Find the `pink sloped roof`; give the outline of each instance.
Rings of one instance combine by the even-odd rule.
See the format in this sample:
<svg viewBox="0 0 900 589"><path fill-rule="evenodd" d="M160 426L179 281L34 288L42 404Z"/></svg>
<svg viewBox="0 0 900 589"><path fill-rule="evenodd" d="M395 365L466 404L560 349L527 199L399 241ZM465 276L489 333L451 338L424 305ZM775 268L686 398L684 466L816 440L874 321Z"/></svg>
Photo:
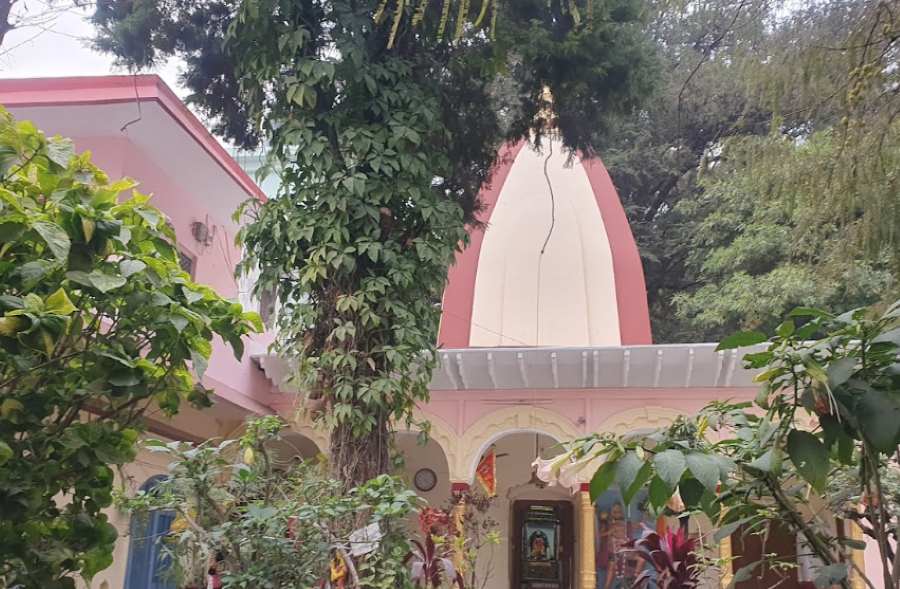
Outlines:
<svg viewBox="0 0 900 589"><path fill-rule="evenodd" d="M157 102L184 130L248 195L263 201L267 200L265 193L248 175L209 132L203 124L172 91L159 76L152 74L75 77L0 79L0 104L10 107L84 105L112 104L134 102Z"/></svg>

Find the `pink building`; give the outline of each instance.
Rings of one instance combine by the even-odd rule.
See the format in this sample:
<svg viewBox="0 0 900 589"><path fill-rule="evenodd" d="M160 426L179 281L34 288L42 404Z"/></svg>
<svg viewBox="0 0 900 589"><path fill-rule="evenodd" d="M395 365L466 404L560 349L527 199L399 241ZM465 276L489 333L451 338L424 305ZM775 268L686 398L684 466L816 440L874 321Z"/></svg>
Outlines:
<svg viewBox="0 0 900 589"><path fill-rule="evenodd" d="M524 143L507 147L489 186L484 187L486 231L473 234L470 247L458 256L444 296L438 368L433 377L431 400L418 411L433 424L429 444L417 447L414 432L398 432L398 446L405 456L405 476L432 505L446 505L457 491L475 484L475 468L486 452L495 452L498 496L491 508L505 542L493 549L493 573L487 586L492 589L612 589L622 582L610 559L610 522L624 521L626 531L636 529L643 517L640 500L625 506L613 490L592 506L584 479L581 492L535 484L530 466L536 457L555 453L557 443L595 431L619 432L664 424L680 414L694 412L713 399L753 399L752 374L742 369L738 352L715 352L715 344L653 345L641 261L619 198L601 161L577 159L569 166L559 146L539 153ZM267 197L175 96L156 76L114 77L0 81L0 102L18 118L32 120L45 132L73 137L79 150L90 149L97 164L113 176L132 176L172 220L185 262L198 281L211 285L223 295L252 303L232 272L242 253L234 246L233 210L245 199ZM204 380L217 393L217 405L204 413L186 411L170 422L150 417L150 431L157 436L192 440L236 434L249 414L279 413L294 424L294 441L306 456L328 450L328 433L295 419L295 393L285 383L291 364L266 353L269 334L251 340L241 363L219 342ZM154 578L146 546L129 546L127 516L118 515L122 532L115 565L95 580L111 588L166 587ZM154 456L144 454L127 470L135 489L165 470ZM538 537L547 548L546 562L537 567L528 557ZM806 580L802 567L781 587L796 587ZM722 555L732 554L730 541L721 546ZM783 550L796 550L789 538Z"/></svg>

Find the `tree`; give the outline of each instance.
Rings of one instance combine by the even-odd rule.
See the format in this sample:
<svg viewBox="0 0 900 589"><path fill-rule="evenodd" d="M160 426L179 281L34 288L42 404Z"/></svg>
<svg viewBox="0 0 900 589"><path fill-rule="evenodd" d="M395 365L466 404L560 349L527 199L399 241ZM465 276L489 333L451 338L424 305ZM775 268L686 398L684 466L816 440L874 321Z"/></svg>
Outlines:
<svg viewBox="0 0 900 589"><path fill-rule="evenodd" d="M0 582L7 586L54 588L75 586L72 572L89 578L110 564L117 533L102 510L111 505L114 473L111 467L132 461L144 411L152 404L171 416L183 401L199 407L209 406L211 392L194 381L204 373L214 333L229 342L240 357L242 337L259 324L258 318L193 281L180 268L165 216L148 204L150 198L137 192L119 203L119 195L134 188L132 180L112 181L90 162L90 153L75 154L71 141L43 136L30 122L16 123L6 111L0 111L0 346L0 566Z"/></svg>
<svg viewBox="0 0 900 589"><path fill-rule="evenodd" d="M823 218L819 209L835 178L822 173L838 155L841 142L831 131L809 135L801 145L783 136L732 137L714 168L699 181L699 192L676 205L686 227L685 242L689 249L684 264L701 284L688 291L675 294L672 300L679 313L698 328L716 335L743 329L773 330L790 309L803 305L842 310L885 300L898 286L894 269L897 260L885 238L875 240L881 247L866 256L854 244L856 227L843 226L832 217ZM874 214L875 210L888 211L877 206L878 196L891 191L882 181L856 177L855 191L868 191L873 197L861 210L862 214ZM785 186L794 187L786 194Z"/></svg>
<svg viewBox="0 0 900 589"><path fill-rule="evenodd" d="M862 305L890 301L898 292L897 274L900 267L895 229L900 225L900 200L893 171L899 154L896 93L883 90L895 85L897 52L891 4L828 2L799 7L774 25L769 44L744 63L746 86L773 114L771 131L755 136L732 137L721 143L713 160L707 159L696 197L685 201L682 211L692 251L686 264L702 284L694 290L673 297L680 315L719 336L738 328L773 328L794 305L819 306L842 311Z"/></svg>
<svg viewBox="0 0 900 589"><path fill-rule="evenodd" d="M693 234L682 226L690 219L677 205L702 191L697 179L713 148L730 137L768 133L772 112L747 88L744 64L747 54L768 43L767 25L778 3L735 0L713 0L704 2L674 3L653 2L647 6L651 13L649 28L661 66L658 88L641 109L617 118L611 130L595 139L623 203L642 258L655 341L667 342L708 341L712 331L676 314L672 299L675 294L692 291L701 280L686 262L692 252L702 259L708 249L688 241Z"/></svg>
<svg viewBox="0 0 900 589"><path fill-rule="evenodd" d="M896 156L896 93L881 91L894 82L896 55L892 3L830 1L801 3L714 0L708 2L652 3L651 29L663 67L659 90L644 108L620 119L603 141L602 155L621 196L643 260L655 338L664 342L717 340L738 328L774 328L793 305L820 305L840 311L893 298L897 294L896 215L900 208L891 163ZM775 284L788 286L784 293Z"/></svg>
<svg viewBox="0 0 900 589"><path fill-rule="evenodd" d="M243 267L260 267L259 289L277 289L280 303L278 352L300 362L298 381L308 397L326 408L319 416L332 431L332 460L336 476L350 488L389 469L389 436L393 423L410 419L415 403L427 399L443 287L450 263L478 209L477 191L487 181L501 141L546 133L544 89L552 90L559 129L567 147L592 151L591 132L604 126L612 113L632 108L648 87L652 64L638 31L638 5L630 0L592 1L583 20L575 2L492 2L489 21L463 1L448 25L450 2L319 1L255 0L201 3L103 1L98 4L99 45L138 67L172 52L187 56L186 84L197 91L191 99L218 120L217 129L246 146L264 137L283 186L279 198L244 210L252 218L240 235L248 253ZM511 88L512 103L496 104L491 92L502 75Z"/></svg>
<svg viewBox="0 0 900 589"><path fill-rule="evenodd" d="M900 576L896 548L899 513L891 503L897 495L897 457L900 450L900 372L896 354L900 348L900 300L883 313L861 308L836 316L809 307L794 310L770 339L758 332L743 332L722 340L723 349L767 343L766 348L744 356L746 366L762 370L756 380L763 385L754 405L715 402L697 415L681 417L670 426L650 433L638 432L621 438L601 434L574 442L561 457L540 464L539 474L547 480L566 480L581 469L598 467L589 485L595 497L615 482L622 490L626 502L642 487L648 487L650 504L660 513L671 513L670 502L676 495L690 513L703 513L714 523L716 542L736 532L766 534L776 523L801 538L822 564L816 586L850 586L851 551L865 549L865 544L853 539L846 528L835 524L834 517L856 524L878 544L882 570L867 573L881 576L885 587L896 587ZM771 555L736 570L735 581L751 578L761 567L782 564L783 556ZM856 570L872 586L872 580Z"/></svg>
<svg viewBox="0 0 900 589"><path fill-rule="evenodd" d="M0 0L0 45L2 45L8 33L14 30L27 29L37 29L37 33L29 39L29 41L43 33L51 30L58 16L65 12L85 8L91 4L90 0L48 0L40 3L36 8L33 3L21 2L17 0ZM10 49L5 49L1 54Z"/></svg>

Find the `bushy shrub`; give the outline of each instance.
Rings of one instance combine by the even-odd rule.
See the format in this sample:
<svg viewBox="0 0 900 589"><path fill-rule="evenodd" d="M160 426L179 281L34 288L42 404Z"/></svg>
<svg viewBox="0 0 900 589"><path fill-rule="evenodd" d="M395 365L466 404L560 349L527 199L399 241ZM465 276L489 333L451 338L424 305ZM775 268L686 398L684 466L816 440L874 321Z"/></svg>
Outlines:
<svg viewBox="0 0 900 589"><path fill-rule="evenodd" d="M74 587L73 572L89 578L110 564L117 533L102 510L111 504L114 477L112 467L132 461L144 411L153 404L167 414L175 413L184 400L197 407L209 406L211 392L196 383L206 367L214 334L226 339L240 356L242 337L258 326L258 317L195 282L180 268L172 234L165 218L129 180L112 181L90 161L90 153L75 154L71 140L46 137L29 122L16 122L0 107L0 515L0 585L47 588Z"/></svg>

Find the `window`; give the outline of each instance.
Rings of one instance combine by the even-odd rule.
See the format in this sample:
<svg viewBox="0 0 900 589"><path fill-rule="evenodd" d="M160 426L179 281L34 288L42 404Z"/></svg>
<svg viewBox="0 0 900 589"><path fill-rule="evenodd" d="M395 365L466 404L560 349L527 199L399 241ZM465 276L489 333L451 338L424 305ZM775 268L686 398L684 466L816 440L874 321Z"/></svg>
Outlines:
<svg viewBox="0 0 900 589"><path fill-rule="evenodd" d="M136 514L132 516L130 526L130 542L125 584L125 589L175 589L174 581L167 574L170 564L162 549L161 542L168 531L175 517L174 512L154 511L147 514ZM147 480L141 487L141 491L150 492L164 479L165 475L157 475Z"/></svg>
<svg viewBox="0 0 900 589"><path fill-rule="evenodd" d="M272 289L265 289L260 293L259 308L259 313L264 325L268 328L272 328L276 316L277 300L275 291Z"/></svg>
<svg viewBox="0 0 900 589"><path fill-rule="evenodd" d="M263 322L267 329L271 329L275 323L279 307L277 296L277 292L273 289L265 289L254 296L254 290L260 273L258 269L253 269L249 272L242 272L240 276L238 284L239 296L239 301L246 310L257 310Z"/></svg>
<svg viewBox="0 0 900 589"><path fill-rule="evenodd" d="M183 250L178 249L179 264L183 270L187 273L193 278L194 274L195 258Z"/></svg>

